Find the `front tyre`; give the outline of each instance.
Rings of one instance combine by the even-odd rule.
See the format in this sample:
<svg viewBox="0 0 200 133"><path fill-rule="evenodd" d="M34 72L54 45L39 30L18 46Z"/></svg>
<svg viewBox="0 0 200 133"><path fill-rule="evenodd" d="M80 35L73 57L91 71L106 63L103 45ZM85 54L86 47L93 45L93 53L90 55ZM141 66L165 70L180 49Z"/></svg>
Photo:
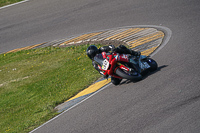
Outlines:
<svg viewBox="0 0 200 133"><path fill-rule="evenodd" d="M135 74L133 75L125 72L121 69L119 67L116 71L116 74L123 78L124 79L126 79L134 81L138 81L142 79L142 75L138 73L137 74L136 76Z"/></svg>
<svg viewBox="0 0 200 133"><path fill-rule="evenodd" d="M122 79L111 77L111 82L115 85L119 85L122 80Z"/></svg>

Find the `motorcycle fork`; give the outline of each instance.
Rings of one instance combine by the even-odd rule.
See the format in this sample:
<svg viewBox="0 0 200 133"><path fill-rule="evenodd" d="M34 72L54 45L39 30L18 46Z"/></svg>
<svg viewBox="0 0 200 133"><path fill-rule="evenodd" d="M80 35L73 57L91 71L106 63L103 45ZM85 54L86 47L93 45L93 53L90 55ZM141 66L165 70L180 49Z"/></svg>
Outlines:
<svg viewBox="0 0 200 133"><path fill-rule="evenodd" d="M122 79L122 78L118 76L113 73L115 69L117 61L116 58L112 58L115 56L111 55L108 55L108 58L106 58L110 60L109 61L110 66L109 70L108 70L104 73L107 74L113 77L117 78Z"/></svg>
<svg viewBox="0 0 200 133"><path fill-rule="evenodd" d="M115 65L117 61L114 57L113 59L114 56L112 55L108 55L110 67L108 71L107 70L108 75L113 75L113 70Z"/></svg>

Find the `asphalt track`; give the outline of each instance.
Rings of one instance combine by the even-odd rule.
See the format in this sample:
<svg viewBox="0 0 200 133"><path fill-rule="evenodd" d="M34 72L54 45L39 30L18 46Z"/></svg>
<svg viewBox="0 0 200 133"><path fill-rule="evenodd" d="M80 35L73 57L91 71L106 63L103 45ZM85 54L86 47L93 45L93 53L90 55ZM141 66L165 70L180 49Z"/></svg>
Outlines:
<svg viewBox="0 0 200 133"><path fill-rule="evenodd" d="M184 0L180 1L168 0L158 1L160 0L140 0L136 1L128 0L75 0L59 0L55 1L43 0L32 0L27 2L6 8L0 10L0 53L8 51L17 48L59 39L78 34L105 29L134 25L161 25L169 28L172 32L172 36L167 45L152 57L159 63L159 68L157 72L153 73L138 83L126 82L118 86L111 85L72 109L64 113L52 121L38 129L34 131L38 133L53 132L68 132L72 133L85 132L90 133L99 132L106 133L110 132L114 133L135 132L163 132L161 133L170 132L175 133L179 132L190 133L198 133L200 130L200 116L199 112L200 108L200 75L199 68L200 62L199 57L200 45L199 47L200 39L199 34L200 28L199 24L200 20L200 2L197 0Z"/></svg>

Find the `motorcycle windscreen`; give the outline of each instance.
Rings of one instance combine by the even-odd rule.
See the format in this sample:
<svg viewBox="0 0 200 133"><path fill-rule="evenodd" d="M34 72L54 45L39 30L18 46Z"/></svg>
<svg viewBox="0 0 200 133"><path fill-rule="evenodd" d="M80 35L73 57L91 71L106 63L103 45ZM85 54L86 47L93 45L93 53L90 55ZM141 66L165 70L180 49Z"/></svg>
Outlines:
<svg viewBox="0 0 200 133"><path fill-rule="evenodd" d="M94 61L101 66L103 65L104 60L102 54L98 54L94 57Z"/></svg>

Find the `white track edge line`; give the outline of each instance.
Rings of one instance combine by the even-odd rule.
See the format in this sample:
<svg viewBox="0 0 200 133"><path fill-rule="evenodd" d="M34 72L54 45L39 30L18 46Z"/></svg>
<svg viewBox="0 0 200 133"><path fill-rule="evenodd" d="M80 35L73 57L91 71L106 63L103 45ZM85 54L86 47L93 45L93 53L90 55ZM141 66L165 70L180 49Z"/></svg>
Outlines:
<svg viewBox="0 0 200 133"><path fill-rule="evenodd" d="M22 1L8 5L1 7L0 6L0 10L5 8L13 6L19 4L26 2L30 1L29 0L26 0Z"/></svg>

